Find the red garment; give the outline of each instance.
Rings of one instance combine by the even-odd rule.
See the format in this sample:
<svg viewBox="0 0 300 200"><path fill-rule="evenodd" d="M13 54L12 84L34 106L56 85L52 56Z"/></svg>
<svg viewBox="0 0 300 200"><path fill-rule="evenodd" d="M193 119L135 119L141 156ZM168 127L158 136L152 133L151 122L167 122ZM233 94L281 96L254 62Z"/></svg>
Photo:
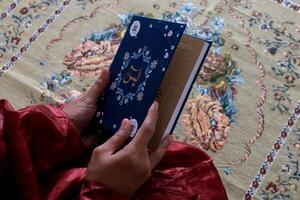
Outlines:
<svg viewBox="0 0 300 200"><path fill-rule="evenodd" d="M38 105L15 111L9 103L4 100L0 100L0 199L20 199L24 200L43 199L82 199L86 200L97 199L101 200L105 199L114 200L126 198L96 182L84 180L85 171L87 162L84 158L90 155L84 147L79 134L64 112L58 108L47 105ZM212 159L202 151L191 146L177 142L174 142L169 148L163 159L153 171L151 178L139 189L132 199L137 199L154 200L158 199L171 200L181 200L194 199L204 200L211 199L220 200L227 199L226 193L223 186L217 171L213 164Z"/></svg>

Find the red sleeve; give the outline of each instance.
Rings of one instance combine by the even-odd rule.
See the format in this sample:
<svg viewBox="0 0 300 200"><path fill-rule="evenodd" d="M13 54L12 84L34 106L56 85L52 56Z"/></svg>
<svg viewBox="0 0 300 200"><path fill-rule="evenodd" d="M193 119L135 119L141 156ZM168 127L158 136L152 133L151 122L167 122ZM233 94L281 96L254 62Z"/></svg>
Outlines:
<svg viewBox="0 0 300 200"><path fill-rule="evenodd" d="M64 113L59 109L55 107L47 105L37 105L18 110L14 110L7 100L0 100L0 175L9 177L18 192L20 199L39 199L40 194L39 190L38 175L44 174L51 170L58 165L66 162L75 160L81 157L85 151L78 132Z"/></svg>
<svg viewBox="0 0 300 200"><path fill-rule="evenodd" d="M69 167L68 170L54 170L58 165L62 165L66 168L66 163L75 162L82 157L86 153L79 134L66 114L59 108L47 105L38 105L19 110L14 110L10 104L5 100L0 100L0 177L1 199L13 199L32 200L47 199L51 200L60 199L82 199L86 200L99 199L121 200L126 198L121 196L115 192L97 183L90 181L84 181L85 168L73 168ZM140 188L139 192L135 195L136 199L175 199L179 200L184 199L211 199L226 200L227 196L218 173L213 164L211 158L202 151L188 145L177 143L172 143L163 159L153 172L151 178ZM69 194L73 194L75 198L58 198Z"/></svg>
<svg viewBox="0 0 300 200"><path fill-rule="evenodd" d="M82 186L80 197L81 200L95 200L93 199L102 200L108 200L106 199L115 200L125 200L129 199L113 191L99 183L92 181L85 181Z"/></svg>
<svg viewBox="0 0 300 200"><path fill-rule="evenodd" d="M38 174L44 173L52 169L59 164L61 164L81 157L85 153L85 149L81 141L79 133L70 121L64 112L57 108L49 105L37 105L15 111L7 101L1 99L0 104L3 128L0 131L5 143L8 157L9 156L12 166L14 166L15 170L20 170L26 166L31 164L34 168L34 171ZM20 159L21 155L26 158ZM16 167L18 163L20 167Z"/></svg>
<svg viewBox="0 0 300 200"><path fill-rule="evenodd" d="M79 133L65 113L59 107L55 107L48 105L38 105L32 106L19 110L14 110L7 100L0 100L0 186L5 185L8 189L16 191L16 197L20 199L40 199L45 196L43 188L45 187L39 180L41 175L44 179L52 176L47 173L56 174L52 171L59 165L63 165L71 161L76 163L76 160L81 158L86 152L81 140ZM112 191L94 183L86 182L82 185L81 199L88 199L95 196L99 199L121 199ZM64 184L65 190L58 186L58 182L55 184L49 182L47 187L51 191L50 193L60 192L64 193L71 188L80 188L82 183L75 178L72 183L70 176L60 175L54 179ZM7 192L8 197L11 198L12 193ZM78 189L71 192L79 194ZM1 193L1 198L5 197ZM77 176L83 176L78 173ZM63 174L67 173L57 172Z"/></svg>

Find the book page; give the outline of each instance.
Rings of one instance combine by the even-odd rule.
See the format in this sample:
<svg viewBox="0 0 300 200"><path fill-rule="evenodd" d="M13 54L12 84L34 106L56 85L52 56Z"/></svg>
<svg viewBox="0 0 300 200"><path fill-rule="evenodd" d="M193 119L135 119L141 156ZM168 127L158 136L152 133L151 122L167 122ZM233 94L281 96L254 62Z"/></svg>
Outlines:
<svg viewBox="0 0 300 200"><path fill-rule="evenodd" d="M195 77L190 77L192 72L195 67L199 68L201 66L195 66L202 50L204 47L206 42L191 36L184 34L175 52L175 54L161 83L160 88L157 94L157 99L159 103L159 115L155 134L154 135L149 144L149 147L155 149L160 143L163 135L166 129L175 110L179 100L182 94L189 79Z"/></svg>

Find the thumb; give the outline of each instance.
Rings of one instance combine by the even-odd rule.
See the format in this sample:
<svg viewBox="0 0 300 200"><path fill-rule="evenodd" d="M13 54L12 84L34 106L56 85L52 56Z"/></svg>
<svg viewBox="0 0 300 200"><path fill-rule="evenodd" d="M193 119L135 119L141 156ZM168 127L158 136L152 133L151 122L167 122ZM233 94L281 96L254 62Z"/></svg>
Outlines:
<svg viewBox="0 0 300 200"><path fill-rule="evenodd" d="M170 136L166 137L157 149L149 155L149 157L151 165L151 169L154 169L155 167L160 161L163 157L168 148L172 142L173 140L173 135L168 135Z"/></svg>
<svg viewBox="0 0 300 200"><path fill-rule="evenodd" d="M127 119L123 119L120 129L107 141L103 144L103 148L104 148L109 151L113 154L123 146L121 145L124 145L128 138L129 138L131 130L131 124L129 120Z"/></svg>
<svg viewBox="0 0 300 200"><path fill-rule="evenodd" d="M103 68L100 73L100 74L98 78L92 86L86 91L85 96L90 102L92 104L96 103L97 101L97 100L103 91L104 89L107 85L109 81L109 70L107 68Z"/></svg>

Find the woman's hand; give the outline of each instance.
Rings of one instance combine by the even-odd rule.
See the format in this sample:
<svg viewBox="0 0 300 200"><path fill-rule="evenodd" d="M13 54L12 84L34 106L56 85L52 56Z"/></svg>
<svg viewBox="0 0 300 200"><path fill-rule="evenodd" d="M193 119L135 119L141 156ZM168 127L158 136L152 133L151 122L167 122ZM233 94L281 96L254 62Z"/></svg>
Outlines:
<svg viewBox="0 0 300 200"><path fill-rule="evenodd" d="M75 126L81 134L83 132L94 116L97 108L96 104L99 97L107 85L109 80L109 71L107 68L103 68L100 73L99 77L93 85L85 92L76 99L71 102L64 107L63 110L69 117L72 121Z"/></svg>
<svg viewBox="0 0 300 200"><path fill-rule="evenodd" d="M124 147L124 145L130 135L131 129L131 125L129 119L124 119L118 132L105 143L102 145L94 149L91 160L87 168L86 179L95 181L101 183L110 188L124 195L129 196L133 195L136 191L150 176L152 170L162 158L171 142L172 138L171 136L165 139L159 147L149 155L147 146L155 130L158 112L158 103L154 102L150 108L144 122L131 142Z"/></svg>
<svg viewBox="0 0 300 200"><path fill-rule="evenodd" d="M124 119L118 132L110 139L105 143L94 150L92 157L87 170L86 177L87 179L99 182L124 195L130 196L149 178L151 171L162 158L171 141L171 137L165 139L157 150L152 152L149 156L147 146L149 141L154 133L158 114L158 104L156 101L151 107L144 122L133 140L129 144L124 147L124 145L130 135L131 129L131 125L128 119ZM97 106L97 100L107 85L109 78L109 69L103 68L98 79L91 88L84 93L78 98L66 105L63 110L69 117L78 130L82 133L90 122L95 114ZM90 140L89 137L85 142L87 147L89 146Z"/></svg>

